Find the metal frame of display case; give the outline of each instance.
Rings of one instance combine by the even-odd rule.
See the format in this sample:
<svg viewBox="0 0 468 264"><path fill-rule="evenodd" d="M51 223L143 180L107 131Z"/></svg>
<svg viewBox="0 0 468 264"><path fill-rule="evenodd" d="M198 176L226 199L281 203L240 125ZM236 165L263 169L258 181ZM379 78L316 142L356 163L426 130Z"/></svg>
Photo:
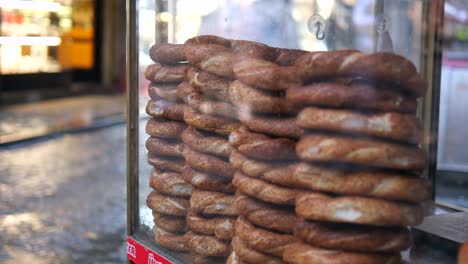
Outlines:
<svg viewBox="0 0 468 264"><path fill-rule="evenodd" d="M127 72L127 234L128 238L127 247L128 262L137 264L182 263L165 250L154 245L151 239L136 227L140 225L139 212L139 156L139 138L138 79L138 10L136 0L126 0L127 10L126 40L127 52L126 68ZM421 67L420 72L428 81L428 92L426 98L418 105L418 115L422 118L426 135L437 135L438 129L438 116L440 81L442 54L442 32L444 16L444 0L436 0L430 1L422 0L423 9L422 21L423 29L422 40L423 46L420 63ZM436 168L437 141L428 136L425 141L425 147L429 154L429 164L427 172L428 176L434 183ZM433 200L435 194L433 189ZM155 30L159 26L155 25ZM452 211L447 208L447 212ZM417 263L427 263L423 261Z"/></svg>

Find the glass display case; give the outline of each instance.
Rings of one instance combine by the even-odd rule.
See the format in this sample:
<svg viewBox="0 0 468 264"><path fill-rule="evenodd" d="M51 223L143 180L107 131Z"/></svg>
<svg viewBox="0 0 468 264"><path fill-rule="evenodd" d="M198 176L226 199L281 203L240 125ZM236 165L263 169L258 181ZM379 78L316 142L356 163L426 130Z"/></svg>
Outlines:
<svg viewBox="0 0 468 264"><path fill-rule="evenodd" d="M407 0L386 1L382 0L221 0L217 1L161 0L127 1L128 164L128 234L127 253L129 262L140 263L329 263L454 263L459 245L468 239L467 220L468 194L464 140L463 103L451 104L467 90L461 74L456 78L446 71L446 50L447 32L443 32L445 1ZM457 46L460 55L467 50Z"/></svg>

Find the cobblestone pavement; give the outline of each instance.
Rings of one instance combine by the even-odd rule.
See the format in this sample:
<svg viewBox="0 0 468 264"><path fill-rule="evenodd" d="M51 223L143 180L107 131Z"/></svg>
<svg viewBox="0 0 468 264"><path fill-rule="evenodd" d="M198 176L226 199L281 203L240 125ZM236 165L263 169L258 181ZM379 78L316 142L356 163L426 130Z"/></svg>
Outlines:
<svg viewBox="0 0 468 264"><path fill-rule="evenodd" d="M125 124L77 133L60 134L52 137L0 147L0 263L124 263L125 261L126 190L125 177Z"/></svg>

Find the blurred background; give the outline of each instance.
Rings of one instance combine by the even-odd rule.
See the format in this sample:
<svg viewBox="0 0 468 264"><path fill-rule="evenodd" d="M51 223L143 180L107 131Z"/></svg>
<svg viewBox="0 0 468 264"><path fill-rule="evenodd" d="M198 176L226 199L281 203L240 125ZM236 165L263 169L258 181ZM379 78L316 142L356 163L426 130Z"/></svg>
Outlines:
<svg viewBox="0 0 468 264"><path fill-rule="evenodd" d="M125 65L125 0L0 0L0 263L125 263L126 188ZM156 42L182 43L189 37L210 32L226 37L255 40L274 46L315 50L332 50L352 46L371 53L375 20L373 0L139 0L139 63L141 76L150 62L148 50ZM443 42L443 62L440 104L439 134L433 136L439 143L436 197L438 201L468 209L468 116L468 28L468 0L446 0ZM414 55L418 54L421 0L385 1L386 10L398 10L389 14L388 31L391 37L394 51L411 59L419 68L419 61ZM307 22L313 14L319 14L327 23L325 38L318 41ZM145 163L144 131L140 128L140 150L141 192L147 190L147 177L150 167ZM148 100L144 78L139 77L141 125L145 123L144 103ZM151 224L150 212L142 207L142 224Z"/></svg>

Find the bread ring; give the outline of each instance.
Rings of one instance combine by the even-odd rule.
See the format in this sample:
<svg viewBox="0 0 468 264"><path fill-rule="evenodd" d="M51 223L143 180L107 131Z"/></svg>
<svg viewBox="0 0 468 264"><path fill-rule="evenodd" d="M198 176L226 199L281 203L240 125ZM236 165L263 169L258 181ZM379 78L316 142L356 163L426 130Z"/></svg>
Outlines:
<svg viewBox="0 0 468 264"><path fill-rule="evenodd" d="M420 205L369 198L354 196L331 197L322 194L310 193L299 195L296 200L296 214L306 219L320 221L338 222L343 223L363 224L379 226L415 226L420 224L423 219L423 211Z"/></svg>
<svg viewBox="0 0 468 264"><path fill-rule="evenodd" d="M424 81L417 72L415 67L412 62L399 55L392 53L382 52L371 54L365 54L355 50L341 50L329 52L312 52L304 55L296 61L296 67L305 82L309 82L327 77L336 76L347 76L360 77L364 79L386 81L392 83L413 94L420 96L424 96L427 86Z"/></svg>
<svg viewBox="0 0 468 264"><path fill-rule="evenodd" d="M187 242L187 246L193 251L198 254L206 256L228 256L231 251L231 247L228 243L221 241L217 239L213 236L211 236L196 234L192 232L188 232L186 235Z"/></svg>
<svg viewBox="0 0 468 264"><path fill-rule="evenodd" d="M284 263L281 258L270 255L254 250L248 247L240 238L236 236L232 240L231 244L234 252L240 260L250 264L262 263L263 264L282 264Z"/></svg>
<svg viewBox="0 0 468 264"><path fill-rule="evenodd" d="M159 100L163 99L172 102L180 102L183 100L180 100L177 96L177 86L174 84L158 84L150 83L148 87L148 94L153 101Z"/></svg>
<svg viewBox="0 0 468 264"><path fill-rule="evenodd" d="M192 252L191 252L190 256L193 264L214 264L225 263L226 259L225 257L218 257L210 256L206 256Z"/></svg>
<svg viewBox="0 0 468 264"><path fill-rule="evenodd" d="M296 141L286 138L272 138L262 134L251 132L245 127L241 127L241 128L234 130L229 137L229 142L231 146L237 147L238 151L245 155L256 159L267 160L293 160L297 159L295 149Z"/></svg>
<svg viewBox="0 0 468 264"><path fill-rule="evenodd" d="M284 137L296 139L300 137L304 133L303 129L296 125L296 117L279 117L271 115L256 115L249 112L244 109L239 109L238 116L243 125L247 126L251 131L279 137Z"/></svg>
<svg viewBox="0 0 468 264"><path fill-rule="evenodd" d="M196 87L205 95L209 98L213 98L222 101L229 101L228 92L229 86L231 81L209 73L207 72L201 71L194 68L190 68L187 72L186 78L189 84Z"/></svg>
<svg viewBox="0 0 468 264"><path fill-rule="evenodd" d="M184 144L179 141L171 141L167 139L163 139L154 137L149 137L146 142L146 147L148 151L153 153L156 154L168 156L183 157L183 145Z"/></svg>
<svg viewBox="0 0 468 264"><path fill-rule="evenodd" d="M296 49L291 49L277 48L276 51L276 57L274 62L278 65L283 66L293 66L299 58L303 56L305 54L309 53L308 51Z"/></svg>
<svg viewBox="0 0 468 264"><path fill-rule="evenodd" d="M321 167L305 163L301 163L292 168L292 173L287 176L289 179L288 186L295 187L300 187L316 191L332 193L344 195L360 195L386 199L415 202L420 202L431 199L432 193L432 185L430 180L416 177L411 177L402 173L371 170L342 170L323 166Z"/></svg>
<svg viewBox="0 0 468 264"><path fill-rule="evenodd" d="M369 264L379 264L383 263L388 264L397 264L401 263L401 258L400 254L387 254L365 253L348 252L332 250L322 249L302 243L294 243L284 251L283 258L287 263L296 264L324 263L331 264L346 264L350 263Z"/></svg>
<svg viewBox="0 0 468 264"><path fill-rule="evenodd" d="M412 242L410 232L407 228L403 227L388 228L374 227L362 225L339 224L320 222L312 222L301 219L296 222L294 234L308 244L322 248L340 250L364 252L393 252L397 253L410 247Z"/></svg>
<svg viewBox="0 0 468 264"><path fill-rule="evenodd" d="M229 118L237 118L237 110L235 106L230 103L225 102L213 101L207 99L193 86L186 82L183 82L177 86L177 93L178 97L182 99L186 104L200 112L207 115L222 116Z"/></svg>
<svg viewBox="0 0 468 264"><path fill-rule="evenodd" d="M282 234L276 233L259 228L254 227L253 225L246 220L243 216L239 216L235 224L235 233L248 247L264 253L273 255L274 256L281 257L284 250L291 244L298 241L298 239L291 235Z"/></svg>
<svg viewBox="0 0 468 264"><path fill-rule="evenodd" d="M203 191L193 187L190 203L190 208L196 212L205 215L214 215L237 216L238 214L234 203L235 201L235 196L227 194L218 192L207 191Z"/></svg>
<svg viewBox="0 0 468 264"><path fill-rule="evenodd" d="M149 195L146 200L147 206L154 211L164 214L178 216L185 216L188 210L190 205L190 201L188 199L184 198L165 195L159 193L153 190Z"/></svg>
<svg viewBox="0 0 468 264"><path fill-rule="evenodd" d="M157 118L164 118L172 120L183 121L184 119L184 104L179 104L163 100L154 101L149 99L146 109L147 114Z"/></svg>
<svg viewBox="0 0 468 264"><path fill-rule="evenodd" d="M163 214L153 211L152 214L154 219L154 224L161 229L172 233L184 233L186 230L186 222L185 217L181 216L175 216Z"/></svg>
<svg viewBox="0 0 468 264"><path fill-rule="evenodd" d="M396 91L385 89L378 89L368 84L356 83L352 83L348 85L335 82L321 82L305 86L288 89L286 93L286 97L289 102L300 105L322 106L371 110L387 112L392 111L392 112L415 113L417 105L416 98L407 97Z"/></svg>
<svg viewBox="0 0 468 264"><path fill-rule="evenodd" d="M220 117L213 116L202 114L194 110L187 106L184 110L184 119L187 124L199 129L206 131L212 132L227 136L231 133L231 131L241 126L241 124L233 120Z"/></svg>
<svg viewBox="0 0 468 264"><path fill-rule="evenodd" d="M178 196L185 197L190 197L192 188L191 184L185 182L181 175L177 173L170 172L160 173L153 169L151 173L149 186L161 193L168 195Z"/></svg>
<svg viewBox="0 0 468 264"><path fill-rule="evenodd" d="M184 252L188 251L189 250L187 246L186 245L186 239L185 235L175 234L168 232L156 227L155 226L153 230L154 234L154 238L157 244L162 247L173 251Z"/></svg>
<svg viewBox="0 0 468 264"><path fill-rule="evenodd" d="M160 155L155 153L149 152L148 155L148 163L153 166L159 170L165 170L177 172L181 172L184 165L184 159L175 157L163 156Z"/></svg>
<svg viewBox="0 0 468 264"><path fill-rule="evenodd" d="M186 218L187 220L187 225L190 230L195 232L195 233L207 235L214 235L218 239L224 241L233 239L234 233L234 224L237 217L222 217L204 218L198 215L194 211L189 211Z"/></svg>
<svg viewBox="0 0 468 264"><path fill-rule="evenodd" d="M345 132L358 133L395 140L416 144L421 144L423 140L423 127L421 121L413 115L409 114L403 114L392 112L369 114L346 110L330 109L326 109L309 107L302 110L297 117L297 124L304 129L323 130L335 132Z"/></svg>
<svg viewBox="0 0 468 264"><path fill-rule="evenodd" d="M229 256L226 262L226 264L248 264L242 260L238 257L234 251L229 255Z"/></svg>
<svg viewBox="0 0 468 264"><path fill-rule="evenodd" d="M195 43L187 43L187 41L184 45L184 51L187 58L191 64L196 66L202 70L210 73L216 75L232 79L234 75L232 68L233 68L232 64L233 54L230 48L216 44L204 43L199 44Z"/></svg>
<svg viewBox="0 0 468 264"><path fill-rule="evenodd" d="M232 182L235 187L241 192L258 199L267 202L280 205L294 205L295 203L296 197L300 194L305 192L301 190L282 187L257 179L249 177L245 175L239 171L237 171L234 177Z"/></svg>
<svg viewBox="0 0 468 264"><path fill-rule="evenodd" d="M231 40L223 38L218 36L212 35L201 35L188 39L184 44L184 45L193 44L217 44L222 46L229 47L231 46Z"/></svg>
<svg viewBox="0 0 468 264"><path fill-rule="evenodd" d="M145 73L145 78L150 81L158 83L162 82L165 83L178 83L184 81L187 70L191 67L187 64L181 64L173 66L166 65L162 65L158 63L154 63L156 64L151 64L147 66Z"/></svg>
<svg viewBox="0 0 468 264"><path fill-rule="evenodd" d="M274 184L289 187L298 187L302 188L303 187L291 179L293 171L295 167L295 163L275 162L267 162L250 159L246 157L239 152L233 151L230 157L230 161L232 165L243 173L251 177L258 178Z"/></svg>
<svg viewBox="0 0 468 264"><path fill-rule="evenodd" d="M232 152L232 148L229 144L228 139L202 131L190 126L182 133L182 141L191 148L201 152L224 157L229 157L230 153Z"/></svg>
<svg viewBox="0 0 468 264"><path fill-rule="evenodd" d="M424 169L426 165L426 155L424 150L417 147L385 142L380 140L364 138L359 138L318 134L310 134L301 138L296 146L297 155L302 159L309 161L336 162L365 165L391 169L410 170L417 170Z"/></svg>
<svg viewBox="0 0 468 264"><path fill-rule="evenodd" d="M300 76L295 67L283 67L267 60L243 56L237 56L234 60L233 69L235 77L239 80L249 85L268 90L285 90L290 88L302 86L302 81Z"/></svg>
<svg viewBox="0 0 468 264"><path fill-rule="evenodd" d="M231 40L231 47L234 53L238 56L242 57L255 58L262 59L268 61L272 61L276 58L277 54L276 48L271 47L265 44L260 43L252 41L242 40Z"/></svg>
<svg viewBox="0 0 468 264"><path fill-rule="evenodd" d="M240 81L235 80L231 83L228 91L229 99L233 104L239 108L245 109L245 111L250 111L254 113L265 113L280 114L278 113L294 114L298 112L298 108L297 105L291 103L286 100L285 95L277 94L267 91L256 89Z"/></svg>
<svg viewBox="0 0 468 264"><path fill-rule="evenodd" d="M246 218L250 222L258 226L263 228L280 232L284 233L288 233L292 234L294 229L296 218L295 214L292 208L287 208L275 206L247 196L240 193L236 194L236 198L235 202L238 213Z"/></svg>
<svg viewBox="0 0 468 264"><path fill-rule="evenodd" d="M182 172L182 176L186 182L191 184L195 187L199 188L203 190L230 193L234 193L236 188L232 185L231 180L225 177L203 173L196 170L187 165L186 165Z"/></svg>
<svg viewBox="0 0 468 264"><path fill-rule="evenodd" d="M184 48L183 50L184 45L182 44L157 43L150 48L149 53L150 57L153 61L158 62L164 64L173 64L185 61L188 61L185 57Z"/></svg>
<svg viewBox="0 0 468 264"><path fill-rule="evenodd" d="M232 178L236 170L229 162L215 156L202 153L191 149L187 146L185 146L184 151L184 156L186 163L193 168L202 172L214 174L219 175L225 177Z"/></svg>
<svg viewBox="0 0 468 264"><path fill-rule="evenodd" d="M180 139L182 132L186 129L187 125L185 123L177 121L167 120L154 118L150 118L147 123L145 130L147 134L156 137L174 139Z"/></svg>

